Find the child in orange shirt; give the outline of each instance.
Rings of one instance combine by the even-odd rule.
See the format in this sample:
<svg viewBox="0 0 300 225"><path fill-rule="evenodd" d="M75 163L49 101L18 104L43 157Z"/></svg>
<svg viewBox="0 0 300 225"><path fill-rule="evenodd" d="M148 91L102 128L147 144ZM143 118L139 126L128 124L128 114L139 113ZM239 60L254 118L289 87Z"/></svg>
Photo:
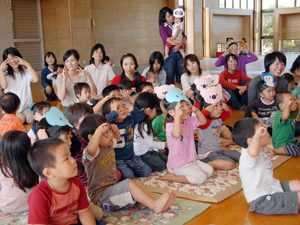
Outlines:
<svg viewBox="0 0 300 225"><path fill-rule="evenodd" d="M1 118L0 123L0 132L1 136L3 136L5 132L9 131L10 130L14 130L25 131L22 120L18 117L17 118L16 113L20 106L20 101L19 97L16 94L9 92L0 97L0 106L6 114Z"/></svg>

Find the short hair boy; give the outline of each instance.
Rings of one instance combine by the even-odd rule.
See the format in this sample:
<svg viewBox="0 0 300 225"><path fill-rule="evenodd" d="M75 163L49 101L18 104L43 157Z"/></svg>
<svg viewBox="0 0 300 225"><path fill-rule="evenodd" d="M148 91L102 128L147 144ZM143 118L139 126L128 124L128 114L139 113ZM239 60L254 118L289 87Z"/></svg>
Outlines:
<svg viewBox="0 0 300 225"><path fill-rule="evenodd" d="M275 115L273 127L272 141L274 149L273 154L281 154L295 157L300 155L300 140L294 138L295 127L295 123L294 121L298 116L300 108L300 102L289 92L282 92L276 94L275 99L278 105L278 110Z"/></svg>
<svg viewBox="0 0 300 225"><path fill-rule="evenodd" d="M112 97L116 97L121 98L123 97L120 95L120 88L119 90L118 86L114 85L109 85L103 89L102 94L103 98L104 98L109 95Z"/></svg>
<svg viewBox="0 0 300 225"><path fill-rule="evenodd" d="M28 199L29 208L28 215L28 224L77 224L79 219L82 224L86 223L95 224L95 220L89 208L89 204L83 183L79 179L75 177L77 173L77 166L75 161L71 155L69 148L63 141L57 138L51 138L35 142L31 150L28 155L28 158L31 166L36 173L45 178L34 189L31 193Z"/></svg>
<svg viewBox="0 0 300 225"><path fill-rule="evenodd" d="M282 75L282 78L286 79L288 83L288 91L295 97L299 100L300 100L300 91L296 85L295 84L294 78L290 73L286 73Z"/></svg>
<svg viewBox="0 0 300 225"><path fill-rule="evenodd" d="M159 198L155 196L149 191L145 191L147 188L138 180L135 181L127 179L117 183L117 171L115 155L113 145L114 139L119 140L121 136L117 126L109 123L108 119L102 116L96 114L87 116L82 122L80 129L80 133L85 140L89 142L83 153L83 164L88 176L88 193L91 201L106 210L114 210L119 209L129 204L133 204L136 200L141 203L146 205L157 213L160 213L168 209L174 200L175 196L174 192L170 191L164 194ZM94 171L101 171L101 173L97 173Z"/></svg>
<svg viewBox="0 0 300 225"><path fill-rule="evenodd" d="M90 101L91 97L91 89L89 85L90 84L84 83L78 83L74 85L74 91L77 98L77 102L83 102L87 103L87 104L92 106L93 105Z"/></svg>
<svg viewBox="0 0 300 225"><path fill-rule="evenodd" d="M145 92L149 92L154 94L155 93L154 91L153 84L150 82L143 82L139 83L136 87L136 92L138 93Z"/></svg>
<svg viewBox="0 0 300 225"><path fill-rule="evenodd" d="M105 102L101 110L102 115L107 117L110 123L116 124L119 129L122 137L115 148L116 160L117 167L120 171L122 175L122 179L132 178L135 176L141 177L145 177L149 176L151 172L151 168L141 160L138 156L134 155L133 145L134 129L135 125L144 119L145 115L142 111L128 103L124 103L120 98L111 98ZM129 117L128 113L132 114Z"/></svg>
<svg viewBox="0 0 300 225"><path fill-rule="evenodd" d="M154 72L150 71L149 70L146 74L146 78L147 82L149 82L153 84L153 88L154 87L160 86L159 85L157 82L156 74Z"/></svg>
<svg viewBox="0 0 300 225"><path fill-rule="evenodd" d="M2 137L6 132L10 130L14 130L25 131L22 120L18 117L16 115L18 108L19 110L20 104L20 100L19 98L16 94L10 92L3 94L0 98L0 106L6 114L1 118L0 123L0 133Z"/></svg>
<svg viewBox="0 0 300 225"><path fill-rule="evenodd" d="M252 118L248 118L237 121L234 125L232 133L233 142L243 147L241 156L239 162L239 171L244 192L245 197L250 206L249 212L254 212L270 215L273 214L298 214L300 201L299 196L300 192L296 192L300 189L300 181L298 180L287 181L282 183L273 177L273 169L271 160L264 147L271 143L270 135L267 132L267 125L260 125L258 120Z"/></svg>
<svg viewBox="0 0 300 225"><path fill-rule="evenodd" d="M270 120L270 118L273 111L274 113L277 109L277 104L274 99L274 98L276 94L275 87L270 87L265 85L264 82L266 82L262 80L258 83L258 87L259 93L261 97L250 104L248 106L245 111L245 115L244 116L245 118L250 117L257 119L261 122L268 125L271 129L274 122Z"/></svg>

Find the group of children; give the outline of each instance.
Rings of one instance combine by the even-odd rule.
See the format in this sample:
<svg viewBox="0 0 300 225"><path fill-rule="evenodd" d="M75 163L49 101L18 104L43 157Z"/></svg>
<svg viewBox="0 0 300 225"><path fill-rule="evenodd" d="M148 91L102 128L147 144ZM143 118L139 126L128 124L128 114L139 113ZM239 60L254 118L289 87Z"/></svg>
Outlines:
<svg viewBox="0 0 300 225"><path fill-rule="evenodd" d="M231 117L231 107L226 105L227 99L223 97L214 102L208 101L204 98L204 91L194 89L195 96L193 104L180 89L170 85L155 86L150 82L139 82L135 87L136 95L132 95L132 83L121 79L118 85L109 85L102 90L102 99L91 101L91 87L86 83L78 83L74 85L74 92L78 101L67 108L64 115L57 107L51 107L50 102L37 102L30 107L34 116L34 125L26 135L22 121L15 115L20 105L20 99L14 93L6 93L0 99L0 106L5 113L0 122L1 137L0 148L0 178L2 189L0 193L0 211L8 213L28 211L28 224L103 224L100 208L107 210L117 210L129 204L142 203L157 213L165 212L175 200L175 193L171 190L158 197L152 194L136 177L148 177L152 171L163 171L166 167L169 173L160 179L168 181L192 184L201 184L209 178L215 169L233 170L236 162L240 162L240 174L246 198L251 206L250 210L265 214L298 213L299 201L300 181L292 181L280 184L273 176L270 160L263 148L271 142L266 125L260 125L258 120L272 128L274 150L268 151L268 155L282 154L290 156L300 156L300 141L294 138L295 122L300 110L300 102L289 92L275 93L274 87L268 85L263 81L258 84L261 98L247 108L245 116L249 118L238 121L233 127L232 138L235 143L243 147L242 154L235 150L222 150L220 145L222 141L221 137L227 137L227 143L231 143L231 133L222 122ZM272 207L263 207L272 200Z"/></svg>

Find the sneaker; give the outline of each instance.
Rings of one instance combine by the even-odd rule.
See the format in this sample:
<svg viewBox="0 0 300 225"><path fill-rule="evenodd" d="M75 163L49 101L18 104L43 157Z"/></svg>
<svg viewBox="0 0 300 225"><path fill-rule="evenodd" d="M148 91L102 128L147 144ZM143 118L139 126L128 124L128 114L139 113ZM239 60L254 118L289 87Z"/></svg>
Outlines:
<svg viewBox="0 0 300 225"><path fill-rule="evenodd" d="M241 111L246 111L244 110L248 107L245 105L240 105L237 109Z"/></svg>

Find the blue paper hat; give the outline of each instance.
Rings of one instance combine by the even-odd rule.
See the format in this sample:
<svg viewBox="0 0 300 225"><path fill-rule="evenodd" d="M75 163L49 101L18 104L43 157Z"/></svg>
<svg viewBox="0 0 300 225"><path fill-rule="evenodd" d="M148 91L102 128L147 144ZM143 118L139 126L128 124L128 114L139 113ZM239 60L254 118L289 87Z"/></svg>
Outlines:
<svg viewBox="0 0 300 225"><path fill-rule="evenodd" d="M274 78L273 75L267 72L263 73L264 86L265 85L271 87L275 86L276 82L274 82Z"/></svg>
<svg viewBox="0 0 300 225"><path fill-rule="evenodd" d="M174 87L172 89L171 87L167 93L166 92L165 98L167 102L171 103L167 109L168 111L174 108L178 102L182 101L183 100L188 102L191 103L189 99L187 98L185 94L181 89Z"/></svg>
<svg viewBox="0 0 300 225"><path fill-rule="evenodd" d="M58 127L66 126L66 125L72 128L73 128L73 124L72 126L67 119L60 110L56 107L51 107L49 111L46 113L46 117L45 117L48 124L52 126L60 126Z"/></svg>

